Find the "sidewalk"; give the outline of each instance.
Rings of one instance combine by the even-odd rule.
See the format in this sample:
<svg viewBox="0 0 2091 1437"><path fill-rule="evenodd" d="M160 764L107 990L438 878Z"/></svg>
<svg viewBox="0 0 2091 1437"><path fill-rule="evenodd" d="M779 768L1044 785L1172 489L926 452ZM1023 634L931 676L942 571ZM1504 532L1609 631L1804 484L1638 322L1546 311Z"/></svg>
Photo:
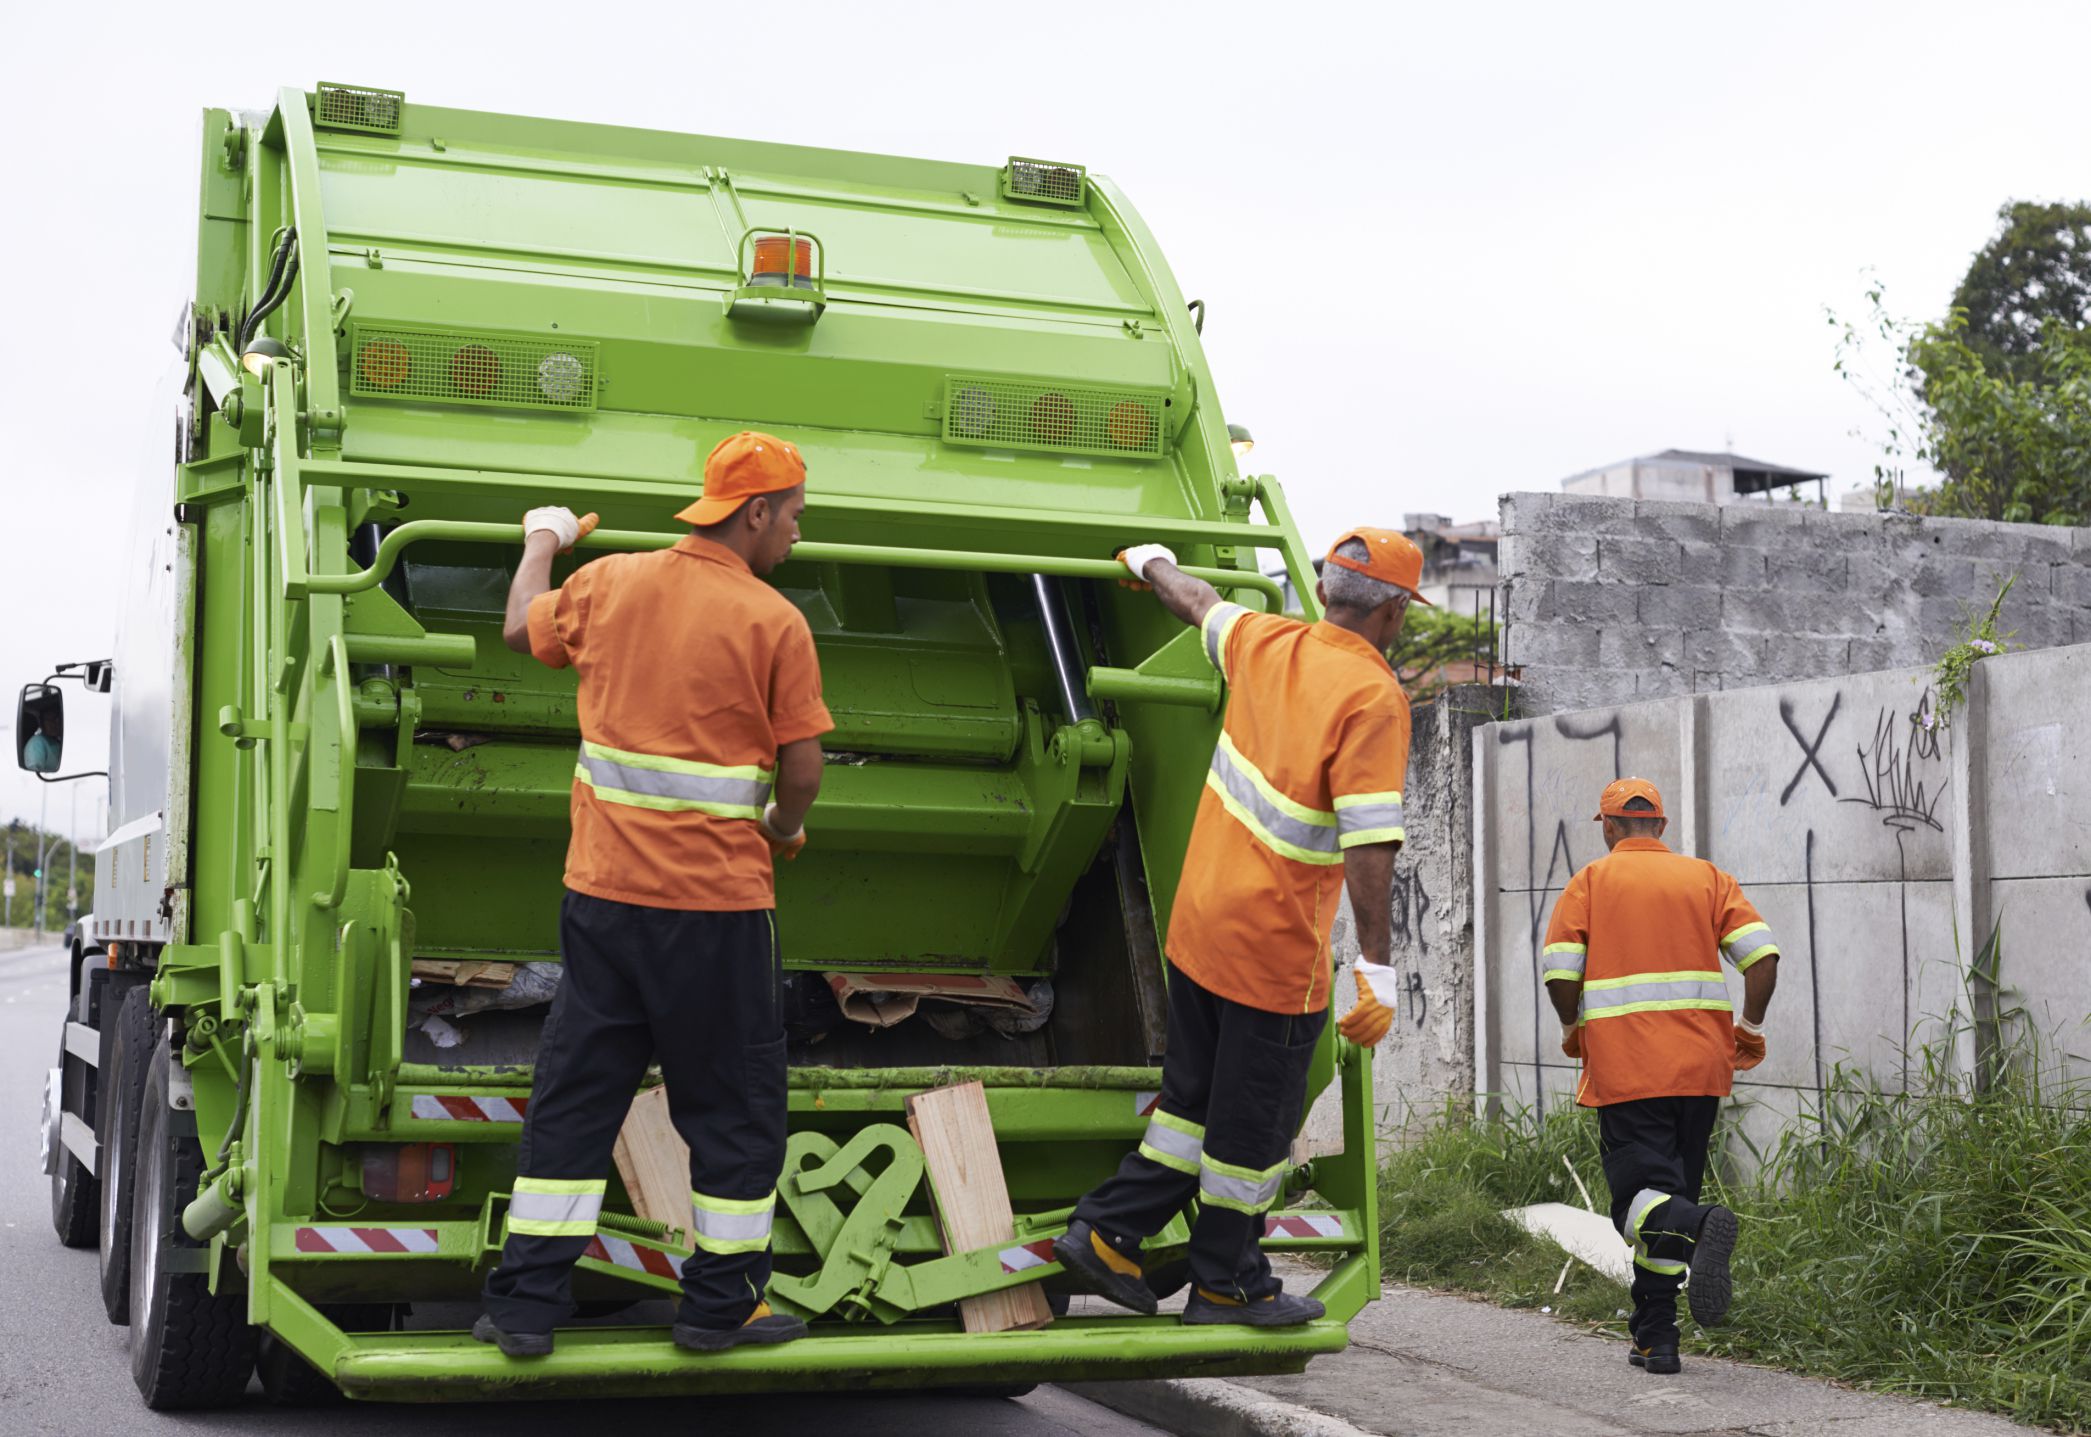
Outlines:
<svg viewBox="0 0 2091 1437"><path fill-rule="evenodd" d="M1688 1335L1682 1374L1655 1378L1627 1366L1624 1342L1590 1335L1541 1313L1508 1310L1461 1297L1391 1286L1351 1324L1352 1344L1344 1353L1316 1359L1303 1375L1175 1383L1084 1384L1074 1389L1090 1399L1176 1432L1209 1437L1343 1437L1348 1432L1404 1437L1609 1437L1619 1434L1686 1434L1697 1437L2002 1437L2029 1431L2004 1419L1841 1389L1810 1378L1693 1355ZM1316 1275L1296 1268L1286 1272L1288 1286L1305 1291Z"/></svg>

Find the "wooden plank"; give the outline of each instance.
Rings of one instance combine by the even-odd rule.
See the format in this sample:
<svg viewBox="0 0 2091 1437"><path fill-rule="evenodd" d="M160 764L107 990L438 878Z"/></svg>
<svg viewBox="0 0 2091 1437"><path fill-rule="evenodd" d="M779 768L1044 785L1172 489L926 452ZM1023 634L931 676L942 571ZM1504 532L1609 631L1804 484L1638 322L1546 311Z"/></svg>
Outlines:
<svg viewBox="0 0 2091 1437"><path fill-rule="evenodd" d="M518 964L499 961L417 959L411 964L411 976L418 979L452 985L503 989L512 982Z"/></svg>
<svg viewBox="0 0 2091 1437"><path fill-rule="evenodd" d="M615 1164L639 1217L687 1231L691 1222L688 1150L671 1123L665 1086L657 1086L643 1092L634 1100L614 1145Z"/></svg>
<svg viewBox="0 0 2091 1437"><path fill-rule="evenodd" d="M906 1105L910 1129L924 1154L946 1253L967 1252L1015 1240L1013 1213L982 1083L975 1081L909 1096ZM1041 1287L1034 1283L960 1301L960 1312L967 1332L988 1332L1042 1328L1051 1321L1051 1312Z"/></svg>

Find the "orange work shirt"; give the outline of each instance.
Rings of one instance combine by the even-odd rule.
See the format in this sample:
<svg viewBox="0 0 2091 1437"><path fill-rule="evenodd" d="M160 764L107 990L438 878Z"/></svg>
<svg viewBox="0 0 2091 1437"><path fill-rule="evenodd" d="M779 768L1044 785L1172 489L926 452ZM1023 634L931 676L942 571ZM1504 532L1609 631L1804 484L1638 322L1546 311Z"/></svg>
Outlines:
<svg viewBox="0 0 2091 1437"><path fill-rule="evenodd" d="M757 825L771 794L779 747L830 731L812 635L799 610L725 547L692 534L667 551L609 556L581 566L561 587L536 597L527 609L531 652L546 665L576 669L581 738L571 797L571 831L564 883L575 892L642 906L682 910L739 911L774 908L774 861Z"/></svg>
<svg viewBox="0 0 2091 1437"><path fill-rule="evenodd" d="M1655 837L1630 837L1573 876L1552 911L1543 956L1543 981L1572 980L1581 983L1580 1016L1583 1068L1576 1101L1595 1107L1655 1097L1728 1095L1733 1077L1733 1012L1720 964L1723 956L1740 971L1781 951L1770 929L1730 875L1706 861L1674 853Z"/></svg>
<svg viewBox="0 0 2091 1437"><path fill-rule="evenodd" d="M1325 621L1311 624L1222 602L1209 611L1202 629L1205 653L1230 686L1222 736L1213 754L1169 922L1166 954L1175 965L1207 990L1253 1008L1280 1013L1312 1013L1328 1007L1331 982L1329 938L1341 895L1344 850L1361 844L1403 841L1402 796L1410 738L1409 704L1385 658L1360 636Z"/></svg>

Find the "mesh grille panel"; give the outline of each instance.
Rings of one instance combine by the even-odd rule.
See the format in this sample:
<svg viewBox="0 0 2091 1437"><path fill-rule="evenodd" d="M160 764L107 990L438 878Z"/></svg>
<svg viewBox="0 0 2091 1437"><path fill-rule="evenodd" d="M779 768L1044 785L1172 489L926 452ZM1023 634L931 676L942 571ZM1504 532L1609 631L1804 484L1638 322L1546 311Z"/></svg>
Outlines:
<svg viewBox="0 0 2091 1437"><path fill-rule="evenodd" d="M1050 383L954 376L948 381L942 437L948 442L996 447L1121 456L1157 456L1164 452L1164 401L1161 396L1137 391L1077 387Z"/></svg>
<svg viewBox="0 0 2091 1437"><path fill-rule="evenodd" d="M1085 196L1086 171L1083 166L1013 157L1004 171L1004 194L1012 198L1073 207L1082 206Z"/></svg>
<svg viewBox="0 0 2091 1437"><path fill-rule="evenodd" d="M461 331L423 330L399 326L369 326L356 329L351 354L350 391L356 397L416 399L446 403L579 411L594 410L597 400L597 356L595 343Z"/></svg>
<svg viewBox="0 0 2091 1437"><path fill-rule="evenodd" d="M317 88L314 122L321 127L390 135L400 133L403 92L322 82Z"/></svg>

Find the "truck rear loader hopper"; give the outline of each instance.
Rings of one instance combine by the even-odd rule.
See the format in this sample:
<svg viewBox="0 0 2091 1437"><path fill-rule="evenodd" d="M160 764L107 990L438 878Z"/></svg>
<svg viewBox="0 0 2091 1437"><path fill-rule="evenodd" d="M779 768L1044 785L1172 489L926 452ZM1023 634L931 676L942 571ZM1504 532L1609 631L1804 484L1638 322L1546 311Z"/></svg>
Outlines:
<svg viewBox="0 0 2091 1437"><path fill-rule="evenodd" d="M956 1303L1021 1283L1063 1287L1048 1242L1144 1131L1165 1044L1162 942L1224 695L1193 634L1120 582L1119 548L1159 540L1240 603L1274 609L1284 595L1255 557L1274 550L1310 613L1314 572L1273 480L1239 475L1191 313L1141 220L1110 182L1071 164L962 165L446 110L366 87L323 85L260 114L205 113L196 292L180 336L186 365L172 470L142 475L133 593L115 662L111 824L45 1119L60 1236L99 1248L111 1318L131 1324L134 1374L154 1407L235 1401L256 1362L275 1393L323 1378L352 1396L385 1399L904 1387L1287 1371L1345 1345L1345 1322L1379 1292L1369 1054L1326 1034L1309 1091L1340 1090L1342 1150L1301 1160L1266 1220L1266 1248L1324 1253L1326 1320L1283 1332L1084 1315L1031 1331L966 1333ZM575 747L574 680L504 648L500 613L526 507L560 502L603 522L562 565L671 544L711 444L747 426L797 443L810 463L806 539L772 579L809 617L836 726L807 853L779 871L777 916L791 1020L790 1144L778 1202L772 1303L812 1323L802 1342L700 1357L675 1349L663 1324L564 1328L550 1358L514 1362L426 1313L473 1297L500 1248L542 1004L457 1014L413 965L501 963L556 981L557 913ZM968 1078L983 1082L1017 1222L1013 1242L947 1255L904 1100ZM574 1287L584 1305L671 1296L686 1235L639 1214L617 1179ZM882 1029L842 1018L832 974L859 988L1004 979L1022 999L1013 1023L944 1002ZM1148 1247L1157 1285L1181 1284L1185 1216Z"/></svg>

